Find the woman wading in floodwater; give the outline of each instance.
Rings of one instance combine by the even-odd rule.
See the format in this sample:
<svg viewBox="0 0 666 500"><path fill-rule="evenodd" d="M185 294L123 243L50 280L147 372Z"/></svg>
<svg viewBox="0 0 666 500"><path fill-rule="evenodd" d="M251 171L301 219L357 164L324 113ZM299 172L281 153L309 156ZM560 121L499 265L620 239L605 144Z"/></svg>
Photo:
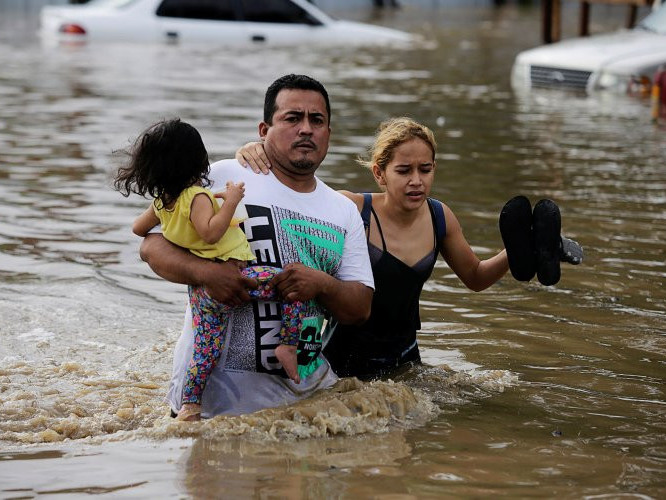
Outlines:
<svg viewBox="0 0 666 500"><path fill-rule="evenodd" d="M511 268L513 276L522 281L530 281L538 271L539 281L550 286L559 280L559 265L564 243L569 255L563 259L576 264L583 258L577 243L560 237L560 216L558 207L550 200L543 200L536 204L533 214L529 200L518 196L506 204L500 217L502 235L506 248L487 260L479 260L466 240L457 218L446 204L428 197L434 180L436 143L431 130L409 118L391 118L380 125L367 161L360 162L370 170L382 192L361 194L345 191L341 192L356 203L365 224L375 287L370 320L359 326L333 324L333 333L323 352L337 375L369 379L391 374L395 369L407 363L420 363L420 358L416 335L420 328L419 299L424 284L429 278L440 254L466 287L475 291L484 290L499 280ZM239 150L236 157L243 164L266 173L270 167L265 159L260 143L250 143Z"/></svg>

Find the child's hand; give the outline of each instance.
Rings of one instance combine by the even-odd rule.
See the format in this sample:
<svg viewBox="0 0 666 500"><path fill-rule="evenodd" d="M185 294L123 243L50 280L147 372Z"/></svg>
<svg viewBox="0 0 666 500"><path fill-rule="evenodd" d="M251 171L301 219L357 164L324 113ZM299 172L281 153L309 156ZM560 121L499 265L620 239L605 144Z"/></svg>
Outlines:
<svg viewBox="0 0 666 500"><path fill-rule="evenodd" d="M230 203L236 205L239 203L244 196L244 181L237 184L230 181L226 185L226 190L222 192L216 194L216 196L224 199L225 203Z"/></svg>

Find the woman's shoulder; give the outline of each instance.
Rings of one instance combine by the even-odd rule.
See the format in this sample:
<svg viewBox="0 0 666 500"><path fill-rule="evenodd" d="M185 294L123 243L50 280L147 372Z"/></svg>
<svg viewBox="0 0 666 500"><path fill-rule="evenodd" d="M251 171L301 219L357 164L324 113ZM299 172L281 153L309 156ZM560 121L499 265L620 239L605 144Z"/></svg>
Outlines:
<svg viewBox="0 0 666 500"><path fill-rule="evenodd" d="M348 199L352 201L356 205L358 210L361 211L364 203L364 195L361 193L357 193L345 190L339 190L338 192Z"/></svg>
<svg viewBox="0 0 666 500"><path fill-rule="evenodd" d="M440 200L432 197L428 197L428 202L432 205L438 205L444 208L445 206L446 208L446 204Z"/></svg>
<svg viewBox="0 0 666 500"><path fill-rule="evenodd" d="M453 216L453 213L447 204L437 199L431 197L427 199L434 210L436 210L441 207L442 212L443 212L445 217Z"/></svg>

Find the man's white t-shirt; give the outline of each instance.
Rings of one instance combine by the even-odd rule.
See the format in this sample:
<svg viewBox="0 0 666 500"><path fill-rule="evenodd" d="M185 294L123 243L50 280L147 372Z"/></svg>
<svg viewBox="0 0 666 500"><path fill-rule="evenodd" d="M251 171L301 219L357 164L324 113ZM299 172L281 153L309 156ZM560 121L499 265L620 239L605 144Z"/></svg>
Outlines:
<svg viewBox="0 0 666 500"><path fill-rule="evenodd" d="M254 174L251 170L243 168L234 160L224 160L211 165L211 191L223 191L227 181L245 182L245 196L242 201L250 217L241 224L256 259L255 264L283 267L288 263L297 262L324 271L342 281L356 281L374 289L363 224L355 204L316 178L316 190L309 193L299 193L285 186L273 175ZM308 303L299 344L299 362L300 384L294 384L286 375L273 352L278 343L281 317L279 303L272 301L253 301L232 311L221 356L208 381L202 398L203 416L210 417L219 414L240 414L291 403L309 396L316 391L331 386L338 379L320 350L324 309L314 301ZM188 306L185 316L184 327L175 349L172 377L167 399L174 411L179 411L186 368L192 355L193 339L191 311Z"/></svg>

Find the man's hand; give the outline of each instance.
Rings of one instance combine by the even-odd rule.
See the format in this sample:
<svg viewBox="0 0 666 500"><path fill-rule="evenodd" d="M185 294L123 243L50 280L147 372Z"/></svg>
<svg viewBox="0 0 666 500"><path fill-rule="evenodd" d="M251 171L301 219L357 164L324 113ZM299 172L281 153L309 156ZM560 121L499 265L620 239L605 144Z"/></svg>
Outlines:
<svg viewBox="0 0 666 500"><path fill-rule="evenodd" d="M292 263L284 266L283 271L272 279L271 284L277 290L284 300L289 302L315 299L333 315L341 324L360 324L368 319L372 302L373 290L360 282L342 281L324 272L310 268L300 263Z"/></svg>
<svg viewBox="0 0 666 500"><path fill-rule="evenodd" d="M288 302L299 301L306 301L317 298L322 292L326 283L334 278L325 273L306 266L300 263L291 263L284 266L283 271L271 280L271 286L276 289L284 300Z"/></svg>
<svg viewBox="0 0 666 500"><path fill-rule="evenodd" d="M251 300L248 290L257 288L258 284L257 280L243 276L240 271L237 265L231 262L213 262L205 274L204 282L202 283L210 297L220 302L230 306L238 306Z"/></svg>
<svg viewBox="0 0 666 500"><path fill-rule="evenodd" d="M148 234L141 244L141 257L157 275L171 282L192 285L203 285L212 298L230 306L237 306L250 300L248 289L253 289L257 287L256 280L244 277L235 262L217 262L207 259L199 258L188 251L169 242L160 234Z"/></svg>

